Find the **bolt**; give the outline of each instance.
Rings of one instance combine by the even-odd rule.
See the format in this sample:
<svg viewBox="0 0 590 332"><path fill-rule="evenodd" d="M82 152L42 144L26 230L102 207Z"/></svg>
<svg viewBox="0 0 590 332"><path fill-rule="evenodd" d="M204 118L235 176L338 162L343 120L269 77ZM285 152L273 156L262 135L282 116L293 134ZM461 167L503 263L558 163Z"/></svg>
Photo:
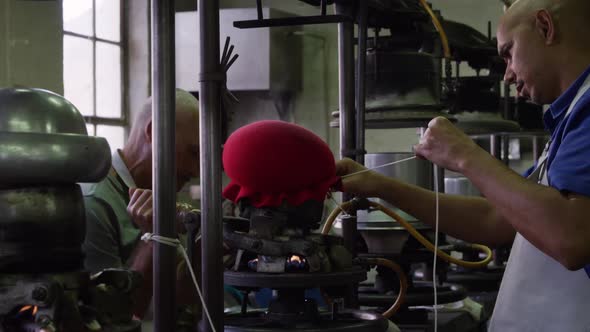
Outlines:
<svg viewBox="0 0 590 332"><path fill-rule="evenodd" d="M34 289L32 293L32 297L35 301L39 301L42 302L46 300L48 296L48 292L46 288L44 287L38 287Z"/></svg>

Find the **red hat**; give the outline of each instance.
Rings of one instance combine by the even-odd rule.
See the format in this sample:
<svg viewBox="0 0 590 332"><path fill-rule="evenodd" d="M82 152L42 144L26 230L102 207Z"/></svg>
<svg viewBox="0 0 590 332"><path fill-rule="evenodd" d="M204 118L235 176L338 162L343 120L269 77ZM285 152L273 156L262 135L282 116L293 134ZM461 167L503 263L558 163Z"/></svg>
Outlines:
<svg viewBox="0 0 590 332"><path fill-rule="evenodd" d="M282 121L266 120L253 123L240 128L230 136L224 146L223 153L223 163L225 171L231 180L230 184L223 190L223 196L235 202L243 198L248 198L254 207L269 207L280 206L285 199L290 205L297 206L308 200L314 200L323 202L329 189L338 183L340 179L336 174L334 157L327 144L319 137L312 132L298 125Z"/></svg>

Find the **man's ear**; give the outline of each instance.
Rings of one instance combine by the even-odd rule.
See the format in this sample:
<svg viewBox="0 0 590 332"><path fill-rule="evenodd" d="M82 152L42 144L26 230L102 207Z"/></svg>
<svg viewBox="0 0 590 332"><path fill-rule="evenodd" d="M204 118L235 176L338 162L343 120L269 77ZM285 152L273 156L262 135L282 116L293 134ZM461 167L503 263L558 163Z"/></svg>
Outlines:
<svg viewBox="0 0 590 332"><path fill-rule="evenodd" d="M151 143L152 141L152 122L150 119L145 127L145 130L144 134L148 142Z"/></svg>
<svg viewBox="0 0 590 332"><path fill-rule="evenodd" d="M555 44L556 40L556 29L554 20L551 13L547 9L542 9L537 12L535 18L535 22L537 31L541 37L544 41L545 45L551 45Z"/></svg>

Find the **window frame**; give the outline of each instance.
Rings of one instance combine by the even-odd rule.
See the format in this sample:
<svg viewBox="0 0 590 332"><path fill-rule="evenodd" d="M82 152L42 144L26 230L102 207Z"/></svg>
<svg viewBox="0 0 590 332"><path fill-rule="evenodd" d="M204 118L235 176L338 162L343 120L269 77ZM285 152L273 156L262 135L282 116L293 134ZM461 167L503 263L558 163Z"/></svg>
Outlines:
<svg viewBox="0 0 590 332"><path fill-rule="evenodd" d="M95 135L97 131L97 125L102 125L123 127L124 131L124 141L127 141L129 117L128 106L128 74L127 76L128 61L126 49L127 42L125 30L126 22L125 8L124 1L119 0L119 30L120 34L118 42L102 38L96 37L96 0L92 0L92 8L91 12L92 20L92 30L91 35L82 34L63 29L63 36L69 36L83 38L92 42L92 80L93 84L92 99L92 111L93 115L84 115L83 117L86 123L92 126ZM121 99L121 116L117 118L102 117L96 115L97 109L97 70L96 55L97 43L105 43L119 47L120 55Z"/></svg>

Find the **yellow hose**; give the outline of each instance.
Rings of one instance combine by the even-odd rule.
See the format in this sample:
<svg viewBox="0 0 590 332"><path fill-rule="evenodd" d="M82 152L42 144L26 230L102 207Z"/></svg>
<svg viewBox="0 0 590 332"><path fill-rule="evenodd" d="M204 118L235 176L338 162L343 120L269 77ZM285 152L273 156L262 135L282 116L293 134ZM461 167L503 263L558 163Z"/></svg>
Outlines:
<svg viewBox="0 0 590 332"><path fill-rule="evenodd" d="M440 22L428 4L426 0L419 0L422 7L426 10L430 17L436 29L440 36L443 49L444 57L448 59L451 59L451 54L447 36Z"/></svg>
<svg viewBox="0 0 590 332"><path fill-rule="evenodd" d="M467 268L479 268L487 266L492 259L492 250L486 246L478 244L471 244L470 247L486 253L486 258L481 261L475 262L464 261L451 256L437 248L436 249L436 255L448 262ZM375 202L369 201L369 205L381 211L399 223L417 240L428 249L433 252L435 252L434 245L429 240L424 237L403 218L391 210ZM322 234L327 235L340 212L351 206L351 202L346 202L334 209L327 219L322 229Z"/></svg>
<svg viewBox="0 0 590 332"><path fill-rule="evenodd" d="M398 311L401 306L405 301L405 298L408 286L408 282L405 273L401 267L397 264L390 260L382 258L369 258L365 261L371 265L373 264L383 266L388 268L392 270L397 274L400 284L400 289L396 300L392 306L381 315L388 319L392 317L394 313Z"/></svg>

